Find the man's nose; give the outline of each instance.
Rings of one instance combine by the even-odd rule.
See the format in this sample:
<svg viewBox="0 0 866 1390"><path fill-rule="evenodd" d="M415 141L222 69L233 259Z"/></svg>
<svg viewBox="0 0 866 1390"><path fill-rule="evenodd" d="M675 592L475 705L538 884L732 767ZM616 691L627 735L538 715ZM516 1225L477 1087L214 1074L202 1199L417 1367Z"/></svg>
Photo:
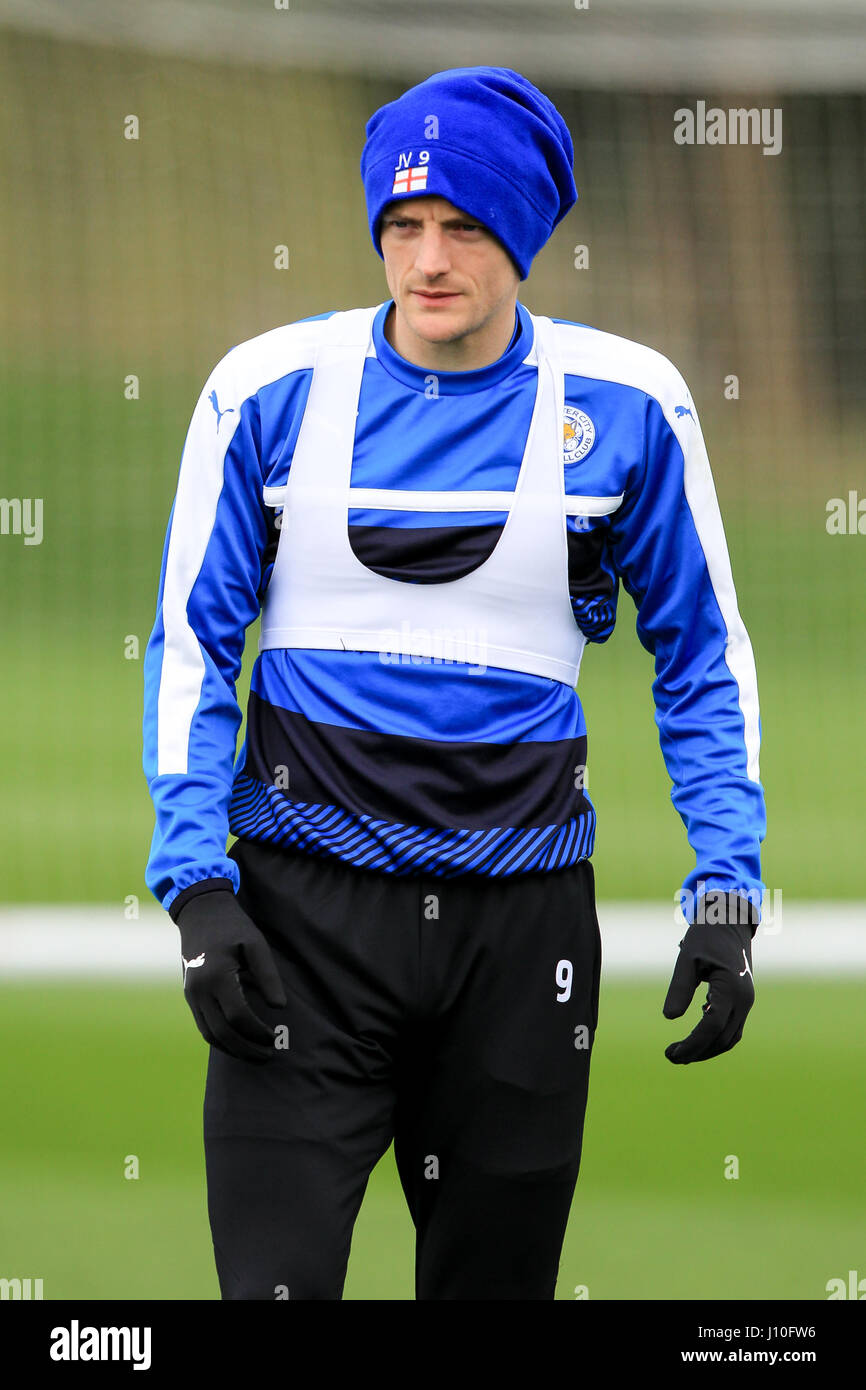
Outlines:
<svg viewBox="0 0 866 1390"><path fill-rule="evenodd" d="M443 230L436 223L423 227L419 241L415 265L418 271L429 278L446 272L450 267L447 238Z"/></svg>

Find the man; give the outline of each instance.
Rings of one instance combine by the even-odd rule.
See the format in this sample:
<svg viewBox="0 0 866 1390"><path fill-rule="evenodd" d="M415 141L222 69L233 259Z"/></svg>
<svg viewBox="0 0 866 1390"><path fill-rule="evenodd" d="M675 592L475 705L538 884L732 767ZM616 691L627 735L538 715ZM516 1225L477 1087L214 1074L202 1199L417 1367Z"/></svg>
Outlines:
<svg viewBox="0 0 866 1390"><path fill-rule="evenodd" d="M591 859L596 814L585 791L586 728L575 686L585 641L603 642L613 628L620 579L637 602L639 638L656 656L655 698L663 751L697 862L684 887L689 922L664 1012L679 1017L705 978L710 1000L695 1031L666 1054L679 1063L715 1057L738 1042L752 998L750 943L758 912L763 818L756 683L695 408L680 374L659 353L590 328L533 315L516 298L533 258L575 201L570 133L552 103L517 72L482 67L439 72L372 116L361 164L373 243L384 262L390 301L280 327L232 350L206 382L188 432L164 555L157 618L146 657L145 767L158 816L146 881L180 927L186 998L210 1050L204 1116L209 1213L223 1298L340 1299L354 1223L370 1172L391 1142L415 1228L418 1299L551 1299L579 1164L599 987L600 947ZM235 696L246 628L263 611L242 755L233 767L240 716Z"/></svg>

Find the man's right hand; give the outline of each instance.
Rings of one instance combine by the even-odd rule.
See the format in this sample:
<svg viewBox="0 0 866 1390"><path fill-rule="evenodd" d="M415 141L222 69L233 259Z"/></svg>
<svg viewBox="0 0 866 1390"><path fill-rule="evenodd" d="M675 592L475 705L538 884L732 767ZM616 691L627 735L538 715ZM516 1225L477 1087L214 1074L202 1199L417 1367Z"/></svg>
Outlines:
<svg viewBox="0 0 866 1390"><path fill-rule="evenodd" d="M233 891L223 889L195 894L183 905L176 918L181 937L184 993L199 1031L208 1043L235 1058L259 1063L274 1059L274 1030L253 1011L243 991L242 973L258 988L268 1005L281 1008L288 1002L268 944L260 930L239 905Z"/></svg>

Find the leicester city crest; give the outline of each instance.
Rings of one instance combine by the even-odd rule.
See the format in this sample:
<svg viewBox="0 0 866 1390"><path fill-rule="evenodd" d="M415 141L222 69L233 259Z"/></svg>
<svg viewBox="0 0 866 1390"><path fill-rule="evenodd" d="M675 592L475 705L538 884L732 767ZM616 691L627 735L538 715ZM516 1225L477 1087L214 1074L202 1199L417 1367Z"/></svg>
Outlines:
<svg viewBox="0 0 866 1390"><path fill-rule="evenodd" d="M584 458L592 448L596 437L594 424L588 415L581 409L566 404L564 410L564 462L573 463Z"/></svg>

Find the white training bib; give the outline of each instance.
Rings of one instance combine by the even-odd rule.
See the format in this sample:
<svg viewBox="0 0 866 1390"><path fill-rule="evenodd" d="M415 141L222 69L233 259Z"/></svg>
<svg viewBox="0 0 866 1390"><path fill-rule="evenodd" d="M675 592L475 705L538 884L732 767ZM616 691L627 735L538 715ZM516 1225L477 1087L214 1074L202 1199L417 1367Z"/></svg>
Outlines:
<svg viewBox="0 0 866 1390"><path fill-rule="evenodd" d="M563 459L564 380L551 319L532 316L535 338L533 353L538 369L537 395L515 492L467 495L475 509L499 510L510 501L509 514L495 549L485 562L465 576L445 583L419 584L383 577L363 564L352 551L348 531L348 509L359 504L350 485L360 386L377 307L335 313L325 324L315 362L308 400L288 475L277 554L263 605L259 650L278 648L340 649L379 652L384 662L399 654L528 672L576 686L585 639L576 623L569 594ZM430 510L466 510L466 492L398 492L393 505ZM375 489L376 507L388 507L389 489Z"/></svg>

